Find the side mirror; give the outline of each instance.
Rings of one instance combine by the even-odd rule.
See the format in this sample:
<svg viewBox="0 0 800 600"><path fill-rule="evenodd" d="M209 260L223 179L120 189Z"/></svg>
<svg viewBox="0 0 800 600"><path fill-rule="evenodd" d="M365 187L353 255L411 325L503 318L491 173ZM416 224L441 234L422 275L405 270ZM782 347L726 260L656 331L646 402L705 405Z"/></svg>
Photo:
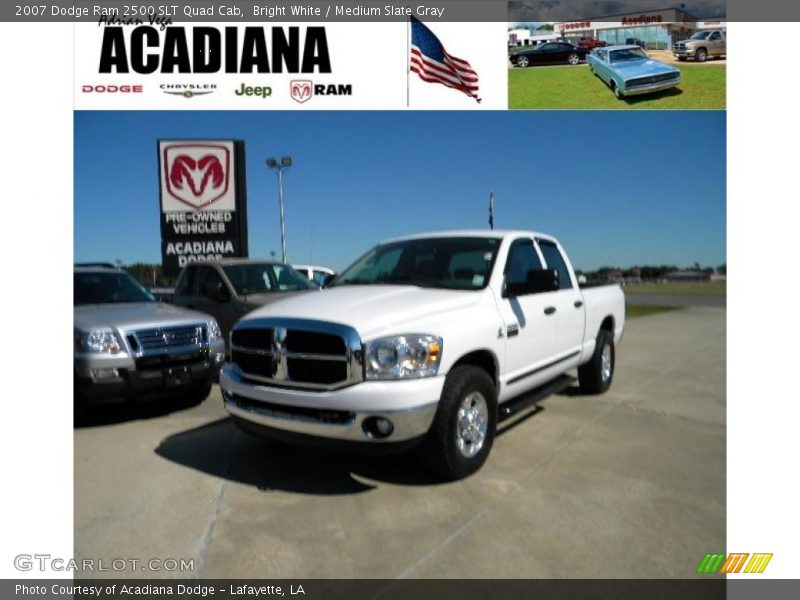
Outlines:
<svg viewBox="0 0 800 600"><path fill-rule="evenodd" d="M203 293L208 298L220 302L226 302L230 299L230 295L227 289L222 282L216 281L218 282L205 282L203 285Z"/></svg>
<svg viewBox="0 0 800 600"><path fill-rule="evenodd" d="M559 290L559 279L557 270L553 269L546 269L542 270L528 270L525 282L506 283L504 297L515 297Z"/></svg>

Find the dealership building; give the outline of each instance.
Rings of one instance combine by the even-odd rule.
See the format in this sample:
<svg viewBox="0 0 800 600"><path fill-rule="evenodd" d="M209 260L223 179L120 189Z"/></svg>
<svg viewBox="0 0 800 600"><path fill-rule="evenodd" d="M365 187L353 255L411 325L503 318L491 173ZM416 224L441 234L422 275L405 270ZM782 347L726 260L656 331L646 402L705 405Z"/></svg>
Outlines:
<svg viewBox="0 0 800 600"><path fill-rule="evenodd" d="M699 19L679 8L669 8L659 10L606 16L574 21L554 23L554 29L560 37L576 43L583 37L590 37L605 41L612 45L629 43L642 45L648 49L661 50L671 50L674 43L688 38L699 30L710 29L726 29L726 22L720 19L710 20Z"/></svg>

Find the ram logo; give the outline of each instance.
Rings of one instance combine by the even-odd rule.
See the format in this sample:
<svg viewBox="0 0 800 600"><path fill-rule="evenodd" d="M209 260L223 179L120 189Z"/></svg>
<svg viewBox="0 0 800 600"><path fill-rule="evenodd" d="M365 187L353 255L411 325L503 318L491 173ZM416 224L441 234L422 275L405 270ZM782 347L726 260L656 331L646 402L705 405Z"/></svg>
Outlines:
<svg viewBox="0 0 800 600"><path fill-rule="evenodd" d="M196 209L205 207L220 199L227 193L230 183L230 169L231 157L227 147L213 144L171 144L164 147L164 175L167 192L179 201Z"/></svg>
<svg viewBox="0 0 800 600"><path fill-rule="evenodd" d="M313 95L313 85L311 80L292 80L290 83L291 98L300 103L303 103L309 100Z"/></svg>

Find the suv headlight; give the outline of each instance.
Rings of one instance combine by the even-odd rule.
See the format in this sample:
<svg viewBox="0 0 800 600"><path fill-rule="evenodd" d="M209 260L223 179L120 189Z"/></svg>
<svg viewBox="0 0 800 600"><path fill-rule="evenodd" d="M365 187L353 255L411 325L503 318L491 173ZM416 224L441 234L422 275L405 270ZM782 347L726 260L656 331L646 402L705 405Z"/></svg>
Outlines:
<svg viewBox="0 0 800 600"><path fill-rule="evenodd" d="M367 343L365 348L366 362L366 380L419 378L433 376L437 374L441 359L443 340L439 337L423 334L408 334L380 338Z"/></svg>
<svg viewBox="0 0 800 600"><path fill-rule="evenodd" d="M120 352L121 348L121 344L119 339L113 331L109 329L99 329L86 332L76 332L74 338L75 349L98 353L116 354Z"/></svg>
<svg viewBox="0 0 800 600"><path fill-rule="evenodd" d="M212 319L208 324L208 341L213 342L217 340L222 338L222 334L221 329L217 321Z"/></svg>

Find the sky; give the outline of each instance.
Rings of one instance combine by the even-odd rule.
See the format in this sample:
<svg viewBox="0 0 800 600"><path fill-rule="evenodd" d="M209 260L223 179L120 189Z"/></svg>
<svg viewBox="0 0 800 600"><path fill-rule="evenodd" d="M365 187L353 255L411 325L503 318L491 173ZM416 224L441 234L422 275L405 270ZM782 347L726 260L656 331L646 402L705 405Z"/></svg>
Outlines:
<svg viewBox="0 0 800 600"><path fill-rule="evenodd" d="M240 139L245 140L250 257L269 257L271 250L281 257L277 176L265 166L266 157L291 155L295 164L284 173L287 253L289 262L318 264L340 270L377 242L402 235L445 229L488 228L488 195L495 191L495 228L533 230L553 235L561 241L577 270L657 264L717 266L726 263L726 117L724 111L436 111L75 111L74 260L160 263L159 197L156 139Z"/></svg>

